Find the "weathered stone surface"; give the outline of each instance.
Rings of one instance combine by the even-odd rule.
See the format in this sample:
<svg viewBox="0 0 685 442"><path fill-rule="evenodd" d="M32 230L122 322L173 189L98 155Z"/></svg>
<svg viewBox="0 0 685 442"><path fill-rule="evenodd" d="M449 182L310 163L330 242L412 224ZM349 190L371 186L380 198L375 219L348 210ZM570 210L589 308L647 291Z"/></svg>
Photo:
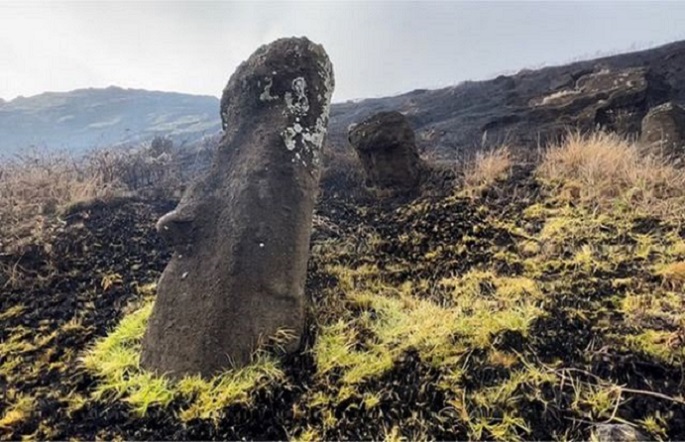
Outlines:
<svg viewBox="0 0 685 442"><path fill-rule="evenodd" d="M418 184L422 167L422 163L417 150L414 133L406 117L398 112L380 112L358 124L351 127L349 131L349 141L355 149L360 159L367 178L367 185L385 188L412 189Z"/></svg>
<svg viewBox="0 0 685 442"><path fill-rule="evenodd" d="M651 152L677 158L685 158L685 108L674 103L669 102L651 109L642 121L642 128L640 141L647 150Z"/></svg>
<svg viewBox="0 0 685 442"><path fill-rule="evenodd" d="M594 72L581 75L573 87L558 90L553 93L530 100L531 112L530 119L538 122L540 133L555 135L572 128L588 131L600 128L625 135L639 133L641 121L652 102L660 100L665 87L660 79L650 74L647 68L631 68L616 70L602 68Z"/></svg>
<svg viewBox="0 0 685 442"><path fill-rule="evenodd" d="M632 442L647 441L652 440L637 429L629 425L623 424L597 424L593 431L594 439L600 442Z"/></svg>
<svg viewBox="0 0 685 442"><path fill-rule="evenodd" d="M327 128L331 95L334 85L332 66L323 48L303 37L278 40L257 50L231 77L221 99L221 115L225 132L207 176L190 186L176 209L159 220L157 229L174 247L174 254L158 283L158 294L144 339L141 363L146 368L175 377L198 373L207 377L226 368L247 364L262 341L283 330L293 337L283 344L288 352L298 348L304 325L305 303L304 290L314 203L318 186L320 153Z"/></svg>

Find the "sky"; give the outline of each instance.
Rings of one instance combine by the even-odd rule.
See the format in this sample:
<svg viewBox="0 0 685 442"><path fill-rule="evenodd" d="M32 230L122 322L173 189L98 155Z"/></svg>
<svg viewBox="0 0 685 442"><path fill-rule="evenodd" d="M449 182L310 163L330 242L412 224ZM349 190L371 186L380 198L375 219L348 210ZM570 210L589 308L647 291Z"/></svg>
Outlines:
<svg viewBox="0 0 685 442"><path fill-rule="evenodd" d="M0 98L8 100L20 95L29 96L48 91L67 91L80 88L115 86L219 96L235 68L259 46L284 36L306 36L325 47L334 65L336 82L335 101L393 95L421 88L436 88L540 67L649 47L685 38L685 1L661 2L611 1L571 2L349 1L260 1L240 2L218 1L114 1L45 1L41 2L0 0Z"/></svg>

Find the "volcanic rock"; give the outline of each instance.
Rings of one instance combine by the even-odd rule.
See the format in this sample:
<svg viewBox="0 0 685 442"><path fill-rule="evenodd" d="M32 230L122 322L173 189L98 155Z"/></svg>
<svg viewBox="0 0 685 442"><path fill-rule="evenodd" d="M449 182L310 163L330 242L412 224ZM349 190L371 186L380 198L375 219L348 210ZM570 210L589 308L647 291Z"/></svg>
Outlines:
<svg viewBox="0 0 685 442"><path fill-rule="evenodd" d="M358 124L351 127L349 131L349 141L355 149L360 159L367 178L367 185L383 188L412 189L418 184L422 167L422 163L417 150L414 133L407 119L401 112L380 112Z"/></svg>
<svg viewBox="0 0 685 442"><path fill-rule="evenodd" d="M434 90L417 90L396 96L343 102L333 105L328 138L332 147L342 149L347 145L348 126L381 111L396 110L406 115L416 133L419 150L448 157L454 161L469 157L478 149L508 145L519 154L529 154L531 160L536 157L537 148L551 142L556 142L570 129L593 130L598 123L608 128L615 127L630 137L639 136L641 120L650 108L668 101L685 104L685 40L642 51L618 54L597 59L579 61L564 65L522 70L514 75L502 76L484 81L465 81L456 85ZM602 82L612 88L614 79L618 80L614 99L610 99L616 106L603 105L596 118L592 111L594 104L590 98L584 106L581 101L576 101L577 106L566 106L550 96L572 93L567 98L580 98L579 89L593 96L592 88ZM641 77L646 81L647 89L640 93L638 83L643 84ZM626 76L622 87L620 76L633 69L632 74ZM626 98L635 98L634 106L623 100L621 94ZM633 78L639 78L635 87L627 84ZM546 107L539 105L547 97ZM598 94L598 100L607 100Z"/></svg>
<svg viewBox="0 0 685 442"><path fill-rule="evenodd" d="M593 432L594 438L600 442L637 442L651 440L646 435L632 426L625 424L597 424Z"/></svg>
<svg viewBox="0 0 685 442"><path fill-rule="evenodd" d="M642 121L642 129L640 141L647 150L651 152L663 154L670 157L682 158L685 153L685 108L672 102L668 102L664 104L651 109Z"/></svg>
<svg viewBox="0 0 685 442"><path fill-rule="evenodd" d="M156 228L174 248L174 253L158 284L158 294L144 339L141 363L145 368L177 378L186 374L199 374L206 377L228 368L246 365L261 345L277 334L279 347L292 352L299 347L305 319L304 290L314 204L318 187L320 154L327 127L331 95L334 85L332 66L323 48L304 38L287 38L261 47L235 71L224 90L221 102L221 116L225 133L217 149L210 172L189 187L176 209L160 219Z"/></svg>
<svg viewBox="0 0 685 442"><path fill-rule="evenodd" d="M612 69L599 67L595 72L585 73L578 78L574 86L532 99L529 104L531 108L527 121L536 123L539 138L547 140L558 138L571 128L589 131L599 128L625 135L639 133L641 121L650 106L661 101L666 94L667 87L660 78L651 74L647 68Z"/></svg>

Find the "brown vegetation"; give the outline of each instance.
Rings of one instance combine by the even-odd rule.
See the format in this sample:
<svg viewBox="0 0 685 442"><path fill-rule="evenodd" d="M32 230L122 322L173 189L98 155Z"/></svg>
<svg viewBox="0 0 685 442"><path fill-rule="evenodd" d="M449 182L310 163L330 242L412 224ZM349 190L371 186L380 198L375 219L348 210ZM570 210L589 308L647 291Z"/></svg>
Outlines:
<svg viewBox="0 0 685 442"><path fill-rule="evenodd" d="M64 153L55 153L36 150L23 155L19 155L0 163L0 253L14 251L27 244L40 242L44 235L60 224L58 217L69 212L72 207L97 200L107 201L118 197L142 193L153 193L157 196L176 194L180 186L180 159L170 140L155 138L150 144L136 148L111 148L98 150L80 158Z"/></svg>
<svg viewBox="0 0 685 442"><path fill-rule="evenodd" d="M11 161L0 165L0 236L2 240L1 248L16 247L19 242L30 242L39 241L50 224L49 219L69 205L96 198L108 198L124 191L124 185L105 169L106 163L99 164L93 160L80 162L64 154L46 154L41 151L17 157ZM94 159L107 158L103 156L94 156Z"/></svg>
<svg viewBox="0 0 685 442"><path fill-rule="evenodd" d="M598 208L609 208L618 205L635 208L648 213L679 216L685 206L685 174L665 158L654 155L642 155L637 145L614 134L598 132L590 135L575 133L569 134L565 141L547 150L537 171L538 177L549 185L558 189L563 198Z"/></svg>
<svg viewBox="0 0 685 442"><path fill-rule="evenodd" d="M463 175L463 189L465 194L474 195L491 186L498 181L506 179L513 165L513 158L510 150L507 145L494 149L485 151L477 152L475 156L470 162L465 165Z"/></svg>

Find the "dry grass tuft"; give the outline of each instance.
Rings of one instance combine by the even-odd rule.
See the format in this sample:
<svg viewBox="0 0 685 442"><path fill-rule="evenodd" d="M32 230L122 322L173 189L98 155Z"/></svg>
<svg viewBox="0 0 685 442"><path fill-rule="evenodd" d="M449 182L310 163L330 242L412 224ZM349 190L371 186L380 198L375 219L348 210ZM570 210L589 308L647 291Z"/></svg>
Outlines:
<svg viewBox="0 0 685 442"><path fill-rule="evenodd" d="M149 144L134 149L114 148L95 151L82 158L76 158L65 153L53 153L45 151L35 151L0 162L0 252L15 253L27 244L40 244L55 226L57 216L77 204L94 200L107 200L134 193L153 191L156 196L172 195L180 186L180 163L171 141L157 137Z"/></svg>
<svg viewBox="0 0 685 442"><path fill-rule="evenodd" d="M635 144L617 135L601 132L588 135L571 133L563 143L550 148L545 152L541 163L537 170L538 177L546 183L558 188L560 196L567 200L588 205L595 208L613 208L622 206L664 216L681 215L685 205L685 173L663 158L651 155L642 155Z"/></svg>
<svg viewBox="0 0 685 442"><path fill-rule="evenodd" d="M0 428L6 429L19 424L29 417L36 404L35 399L29 396L22 395L21 393L7 395L10 396L15 396L14 400L4 412L4 413L0 419Z"/></svg>
<svg viewBox="0 0 685 442"><path fill-rule="evenodd" d="M465 167L463 182L463 190L468 195L474 195L491 186L497 182L507 178L513 165L513 158L510 150L506 145L493 150L478 152L472 162Z"/></svg>
<svg viewBox="0 0 685 442"><path fill-rule="evenodd" d="M106 199L121 194L125 188L115 177L106 175L106 163L99 167L93 162L78 161L65 154L50 154L43 152L34 152L23 156L19 156L8 162L0 164L0 235L3 239L0 250L18 241L31 242L39 241L49 226L48 219L67 205L98 198Z"/></svg>
<svg viewBox="0 0 685 442"><path fill-rule="evenodd" d="M663 266L657 270L657 275L661 276L663 283L670 286L673 288L681 287L685 286L685 261L680 261Z"/></svg>

